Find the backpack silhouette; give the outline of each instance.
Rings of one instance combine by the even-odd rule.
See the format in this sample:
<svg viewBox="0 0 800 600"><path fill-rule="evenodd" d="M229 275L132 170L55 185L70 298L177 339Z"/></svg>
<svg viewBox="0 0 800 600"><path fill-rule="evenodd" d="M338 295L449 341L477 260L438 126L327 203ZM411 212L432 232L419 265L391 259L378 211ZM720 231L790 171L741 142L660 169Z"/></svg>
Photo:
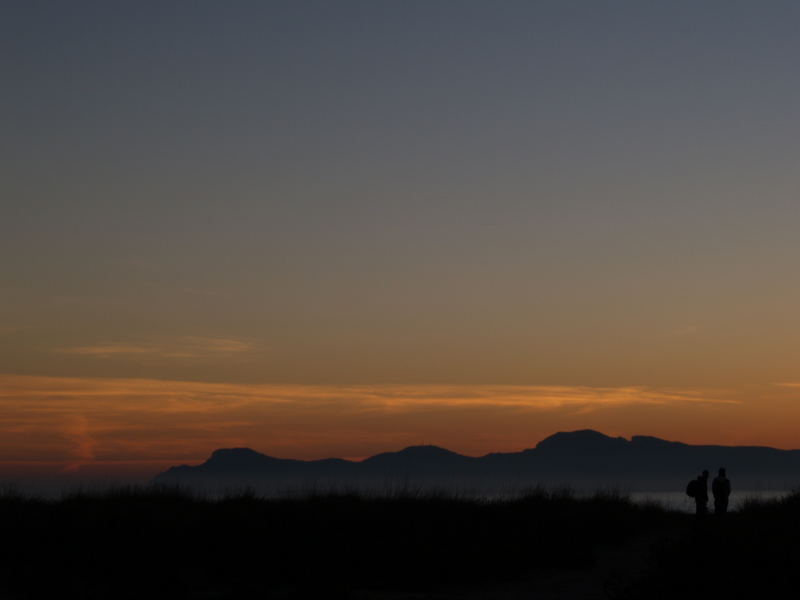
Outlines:
<svg viewBox="0 0 800 600"><path fill-rule="evenodd" d="M693 498L697 496L698 488L697 490L698 481L695 479L693 479L687 484L686 491L686 495Z"/></svg>

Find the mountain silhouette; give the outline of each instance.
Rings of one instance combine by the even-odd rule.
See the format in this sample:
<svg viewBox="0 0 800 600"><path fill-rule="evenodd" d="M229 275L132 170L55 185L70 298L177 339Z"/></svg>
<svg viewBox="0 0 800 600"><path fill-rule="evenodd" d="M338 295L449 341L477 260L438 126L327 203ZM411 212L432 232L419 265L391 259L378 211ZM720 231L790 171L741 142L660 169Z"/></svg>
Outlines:
<svg viewBox="0 0 800 600"><path fill-rule="evenodd" d="M695 445L638 435L631 438L611 437L593 430L556 433L539 442L535 447L517 452L488 454L481 457L465 456L437 446L412 446L396 452L386 452L358 461L334 458L307 461L272 457L247 448L218 449L201 465L173 467L155 477L154 483L216 489L245 485L260 489L353 487L374 486L386 488L403 483L462 489L496 489L506 486L568 486L578 490L615 488L631 491L678 491L704 468L714 472L720 466L726 467L736 490L789 489L800 483L800 450L780 450L768 447Z"/></svg>
<svg viewBox="0 0 800 600"><path fill-rule="evenodd" d="M623 450L628 441L621 437L613 438L593 430L580 430L572 432L559 432L543 440L536 445L536 450L551 452L573 453L596 452L610 452L616 450Z"/></svg>

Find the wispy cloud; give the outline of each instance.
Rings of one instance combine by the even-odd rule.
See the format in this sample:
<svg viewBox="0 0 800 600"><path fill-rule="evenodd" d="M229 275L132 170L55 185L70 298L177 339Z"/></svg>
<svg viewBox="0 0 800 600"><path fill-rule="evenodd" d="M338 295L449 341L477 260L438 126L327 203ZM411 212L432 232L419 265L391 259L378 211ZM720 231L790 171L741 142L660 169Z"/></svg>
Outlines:
<svg viewBox="0 0 800 600"><path fill-rule="evenodd" d="M291 403L298 405L338 403L353 408L400 410L431 405L443 407L475 406L510 407L537 410L544 410L568 407L685 404L738 404L737 400L709 396L700 391L655 389L644 386L609 387L571 386L410 384L341 385L263 384L216 383L149 379L75 378L0 375L0 397L36 397L40 396L81 398L98 396L144 398L163 397L193 399L196 407L204 406L203 400L226 400L227 404L217 405L218 410L230 407L232 402L272 405Z"/></svg>
<svg viewBox="0 0 800 600"><path fill-rule="evenodd" d="M0 460L61 460L73 470L96 460L194 460L205 456L214 448L226 446L248 446L286 456L363 456L369 453L433 439L440 444L475 453L511 448L528 447L566 421L585 427L603 420L590 421L575 414L601 415L623 407L668 407L675 410L690 411L736 403L732 400L706 395L699 391L654 389L642 386L616 387L473 385L299 385L219 383L147 379L74 378L0 375Z"/></svg>
<svg viewBox="0 0 800 600"><path fill-rule="evenodd" d="M91 345L69 347L55 349L60 353L101 358L110 358L124 356L141 356L146 355L164 358L198 358L245 352L255 349L253 344L234 338L214 338L190 336L185 336L168 340L154 341L140 343L110 342Z"/></svg>
<svg viewBox="0 0 800 600"><path fill-rule="evenodd" d="M603 407L633 405L660 405L680 403L700 403L731 404L739 401L707 396L701 392L682 390L661 390L640 386L618 387L564 386L454 385L432 385L428 386L356 386L346 389L348 394L390 409L401 409L430 404L453 406L489 405L495 407L513 407L521 409L542 410L572 407ZM345 390L336 390L339 394Z"/></svg>

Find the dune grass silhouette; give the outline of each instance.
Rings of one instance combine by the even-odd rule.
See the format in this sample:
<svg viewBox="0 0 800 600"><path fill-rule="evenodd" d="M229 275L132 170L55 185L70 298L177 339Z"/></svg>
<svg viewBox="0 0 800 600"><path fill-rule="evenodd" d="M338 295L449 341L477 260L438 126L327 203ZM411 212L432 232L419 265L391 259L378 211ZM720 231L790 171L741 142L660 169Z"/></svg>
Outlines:
<svg viewBox="0 0 800 600"><path fill-rule="evenodd" d="M265 597L388 598L397 593L426 593L442 599L459 590L491 589L494 585L533 581L561 572L592 574L592 584L608 597L664 597L659 590L707 590L702 584L716 573L733 570L724 584L737 591L771 578L785 584L797 576L786 568L797 564L800 494L773 503L753 503L719 521L697 522L692 515L672 512L658 506L637 504L621 495L606 492L582 498L569 493L534 490L521 497L488 501L404 490L388 497L320 493L301 498L262 498L251 492L212 500L170 488L127 488L98 493L73 494L49 501L6 492L0 499L0 523L4 539L0 569L0 595L10 598L212 598ZM616 555L618 574L608 582L597 579L597 565ZM626 562L634 559L647 562L646 571L626 574Z"/></svg>

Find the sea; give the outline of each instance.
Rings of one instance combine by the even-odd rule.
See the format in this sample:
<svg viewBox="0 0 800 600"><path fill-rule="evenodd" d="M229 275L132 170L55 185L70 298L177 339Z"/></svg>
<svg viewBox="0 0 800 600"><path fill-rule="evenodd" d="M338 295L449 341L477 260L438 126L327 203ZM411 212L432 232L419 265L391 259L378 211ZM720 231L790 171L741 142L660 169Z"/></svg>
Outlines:
<svg viewBox="0 0 800 600"><path fill-rule="evenodd" d="M695 513L694 499L681 492L633 492L628 495L635 503L653 503L661 505L671 510ZM792 492L785 490L748 490L738 491L734 490L729 499L729 511L736 511L743 505L752 501L767 501L778 500ZM713 511L713 497L709 501L709 509Z"/></svg>
<svg viewBox="0 0 800 600"><path fill-rule="evenodd" d="M590 497L598 493L626 497L639 504L658 504L670 510L695 513L694 500L681 491L633 491L616 488L606 490L572 489L568 486L536 488L496 485L466 487L450 482L446 485L424 484L415 485L405 481L388 481L377 485L359 486L337 486L329 482L292 488L250 487L252 486L209 488L195 491L202 497L211 499L246 493L252 493L265 498L286 497L303 497L316 494L361 492L368 496L420 496L437 495L493 501L510 500L533 492L544 490L554 494L564 493L578 497ZM127 489L131 491L153 489L143 482L75 481L70 483L41 481L8 481L0 479L0 496L10 494L21 494L25 496L55 499L77 493L102 494L111 490ZM729 510L734 511L750 501L776 501L793 492L788 489L734 490L729 499ZM713 497L709 502L709 509L713 511ZM192 492L188 487L183 491Z"/></svg>

